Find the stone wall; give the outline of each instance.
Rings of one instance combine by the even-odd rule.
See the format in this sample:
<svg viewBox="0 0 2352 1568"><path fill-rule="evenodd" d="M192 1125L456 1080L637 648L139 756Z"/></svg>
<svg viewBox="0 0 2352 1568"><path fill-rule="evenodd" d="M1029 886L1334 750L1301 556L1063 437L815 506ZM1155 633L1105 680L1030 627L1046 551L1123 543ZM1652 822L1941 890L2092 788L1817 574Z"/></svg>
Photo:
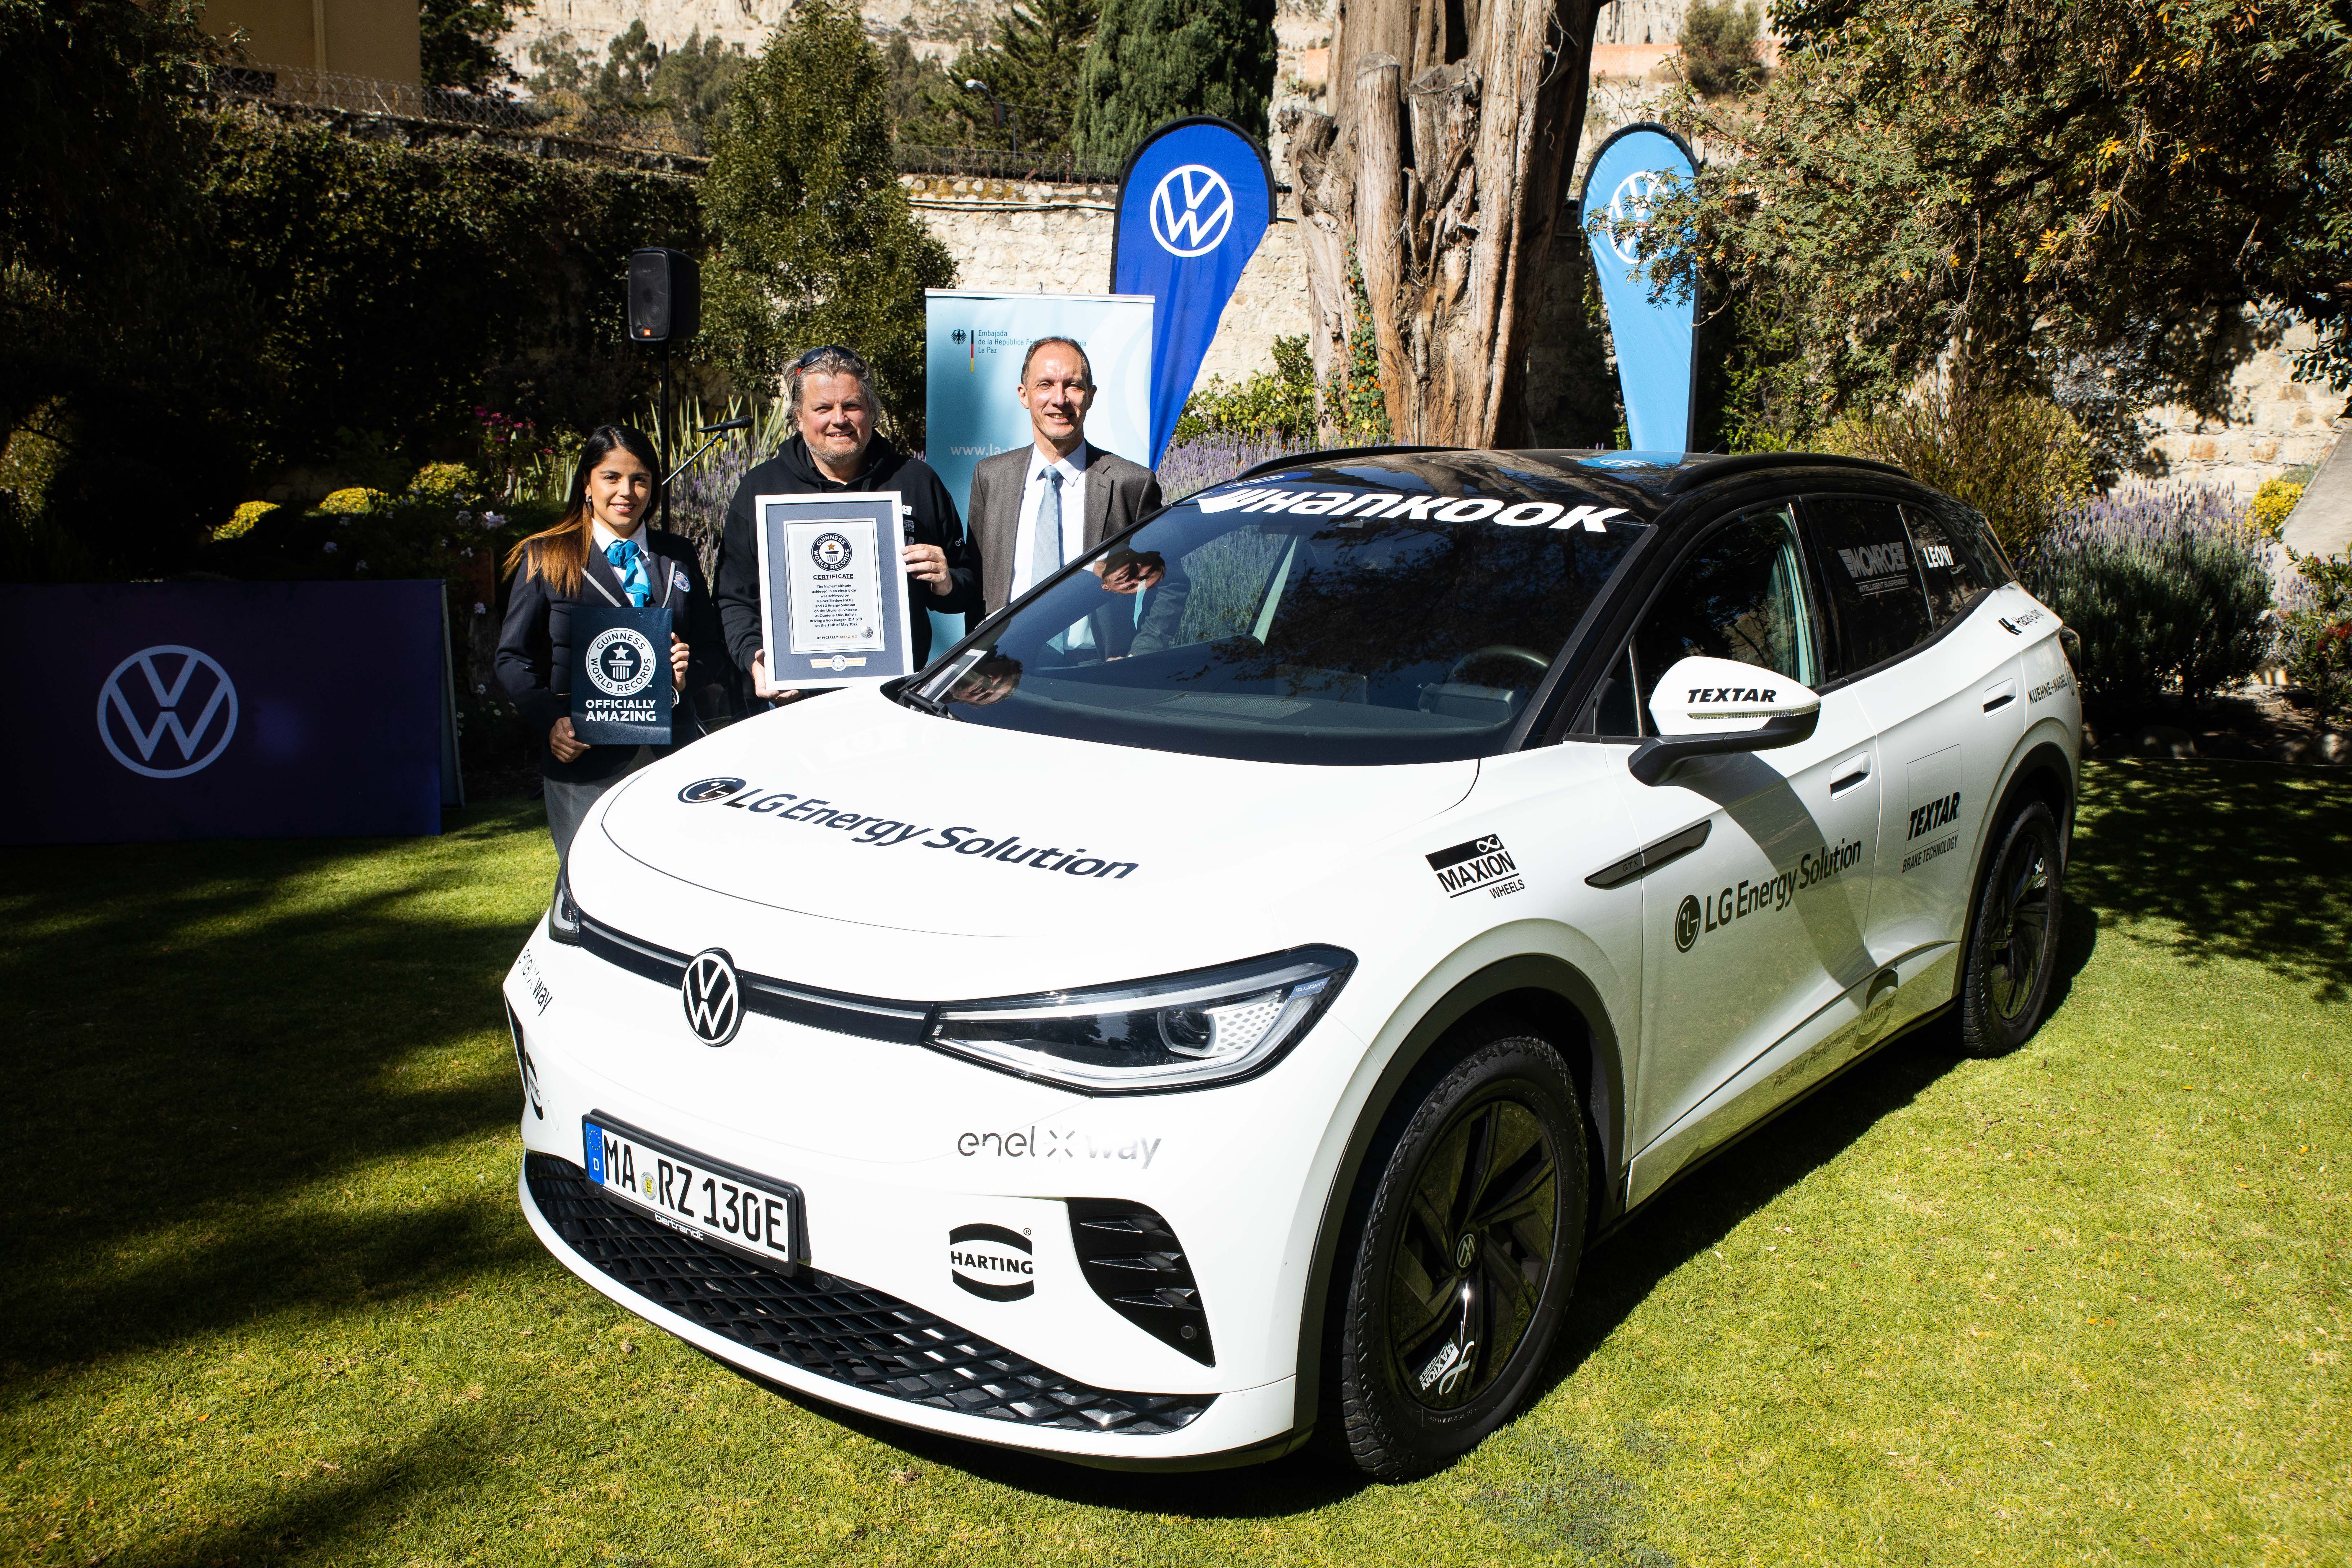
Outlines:
<svg viewBox="0 0 2352 1568"><path fill-rule="evenodd" d="M2152 464L2164 478L2226 486L2247 497L2265 480L2287 469L2325 461L2336 439L2336 421L2347 412L2348 387L2295 380L2291 357L2316 343L2313 327L2298 322L2274 339L2260 336L2250 327L2241 331L2236 347L2243 357L2231 374L2225 417L2204 417L2179 405L2160 405L2142 415L2151 433L2149 450Z"/></svg>
<svg viewBox="0 0 2352 1568"><path fill-rule="evenodd" d="M1108 186L1034 184L947 176L909 175L901 177L919 215L956 258L960 289L1102 293L1109 289L1116 191ZM1306 333L1310 321L1303 259L1295 239L1295 196L1280 193L1276 221L1229 301L1202 372L1202 384L1213 375L1234 381L1270 367L1274 338Z"/></svg>

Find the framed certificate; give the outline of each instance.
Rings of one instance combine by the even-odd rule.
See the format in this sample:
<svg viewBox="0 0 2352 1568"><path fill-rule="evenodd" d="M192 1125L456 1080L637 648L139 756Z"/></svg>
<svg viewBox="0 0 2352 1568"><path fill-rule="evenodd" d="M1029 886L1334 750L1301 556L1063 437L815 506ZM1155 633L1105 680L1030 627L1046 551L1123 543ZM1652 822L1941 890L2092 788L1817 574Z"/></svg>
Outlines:
<svg viewBox="0 0 2352 1568"><path fill-rule="evenodd" d="M834 687L885 680L913 673L915 666L907 579L902 561L902 506L896 490L813 495L765 495L755 498L763 635L771 678L779 687Z"/></svg>

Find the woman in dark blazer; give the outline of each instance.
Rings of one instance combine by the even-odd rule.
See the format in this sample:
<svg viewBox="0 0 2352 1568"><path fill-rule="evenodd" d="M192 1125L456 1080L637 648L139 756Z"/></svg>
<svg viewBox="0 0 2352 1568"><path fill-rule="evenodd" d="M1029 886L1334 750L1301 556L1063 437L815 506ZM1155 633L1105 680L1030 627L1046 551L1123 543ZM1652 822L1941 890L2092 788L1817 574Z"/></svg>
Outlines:
<svg viewBox="0 0 2352 1568"><path fill-rule="evenodd" d="M505 565L515 577L495 664L500 683L539 741L548 821L561 862L589 805L611 784L671 748L583 744L572 736L571 614L576 604L667 607L672 610L671 671L677 698L673 712L674 744L684 744L701 734L691 697L719 680L720 641L713 607L692 546L672 534L647 527L660 497L659 457L650 438L632 428L604 425L587 437L562 521L516 545Z"/></svg>

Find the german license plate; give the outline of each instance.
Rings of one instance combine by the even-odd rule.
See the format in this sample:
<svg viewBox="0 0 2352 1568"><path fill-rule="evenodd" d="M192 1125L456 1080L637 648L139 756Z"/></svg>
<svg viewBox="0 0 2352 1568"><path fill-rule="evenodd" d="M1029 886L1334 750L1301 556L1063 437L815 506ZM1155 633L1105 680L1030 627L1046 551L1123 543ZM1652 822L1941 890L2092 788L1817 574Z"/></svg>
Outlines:
<svg viewBox="0 0 2352 1568"><path fill-rule="evenodd" d="M787 1270L805 1256L803 1195L796 1185L748 1173L658 1139L599 1112L583 1118L586 1166L590 1179L610 1195L641 1208L677 1232Z"/></svg>

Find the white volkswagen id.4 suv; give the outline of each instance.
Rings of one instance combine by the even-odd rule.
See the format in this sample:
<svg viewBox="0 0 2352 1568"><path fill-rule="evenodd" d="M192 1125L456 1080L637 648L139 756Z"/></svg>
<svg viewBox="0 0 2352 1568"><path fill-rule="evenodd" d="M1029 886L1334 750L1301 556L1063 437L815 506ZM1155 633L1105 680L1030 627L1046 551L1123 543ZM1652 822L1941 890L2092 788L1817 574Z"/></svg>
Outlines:
<svg viewBox="0 0 2352 1568"><path fill-rule="evenodd" d="M525 1100L520 1205L546 1247L591 1287L716 1358L805 1395L926 1430L1110 1467L1204 1467L1275 1457L1324 1430L1375 1477L1423 1474L1467 1450L1510 1415L1538 1375L1588 1246L1672 1179L1897 1034L1950 1009L1964 1049L2011 1050L2038 1026L2051 985L2082 731L2073 669L2055 616L2020 586L1980 517L1885 467L1826 458L1374 449L1285 460L1176 503L1014 603L910 681L830 694L740 723L626 779L587 816L551 908L505 983Z"/></svg>

